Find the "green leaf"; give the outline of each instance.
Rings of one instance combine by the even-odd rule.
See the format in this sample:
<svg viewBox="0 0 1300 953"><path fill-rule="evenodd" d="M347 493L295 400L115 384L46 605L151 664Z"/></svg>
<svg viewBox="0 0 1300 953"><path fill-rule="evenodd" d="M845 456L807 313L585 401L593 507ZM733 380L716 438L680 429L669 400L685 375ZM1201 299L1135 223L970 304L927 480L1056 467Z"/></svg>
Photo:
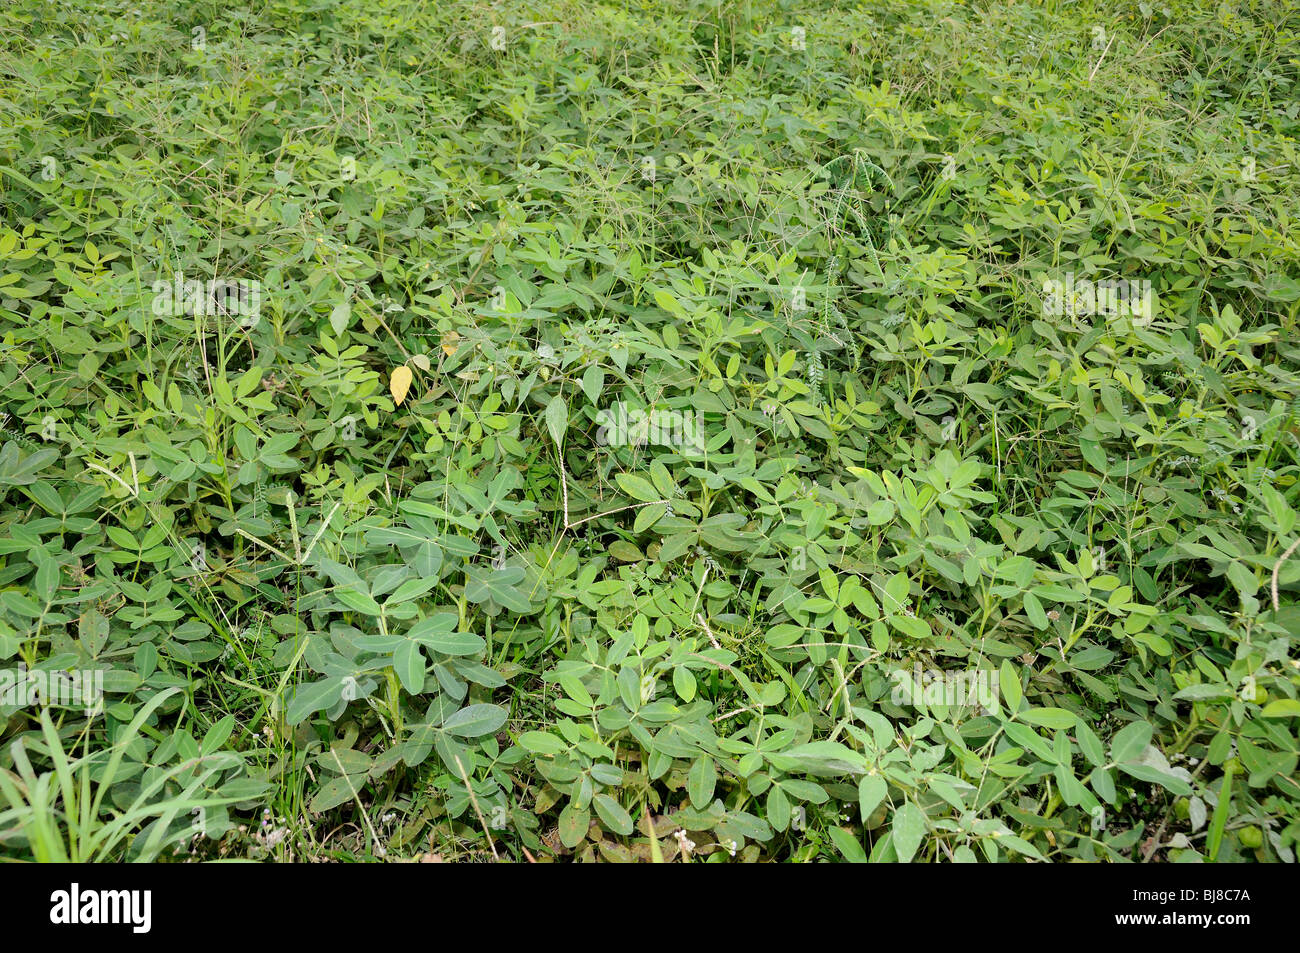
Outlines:
<svg viewBox="0 0 1300 953"><path fill-rule="evenodd" d="M768 754L767 758L774 766L783 771L828 776L836 776L866 773L868 765L864 756L840 743L832 741L816 741L795 747L781 753Z"/></svg>
<svg viewBox="0 0 1300 953"><path fill-rule="evenodd" d="M1008 660L1004 660L1000 666L998 686L1008 713L1013 716L1019 711L1023 696L1018 672L1013 664Z"/></svg>
<svg viewBox="0 0 1300 953"><path fill-rule="evenodd" d="M479 605L490 600L505 608L521 614L532 611L531 604L526 594L516 588L516 584L524 580L525 573L522 568L515 566L508 566L501 569L482 571L476 570L468 572L465 590L466 598Z"/></svg>
<svg viewBox="0 0 1300 953"><path fill-rule="evenodd" d="M583 392L592 404L597 404L604 385L604 372L600 366L593 364L584 373L581 384Z"/></svg>
<svg viewBox="0 0 1300 953"><path fill-rule="evenodd" d="M1026 592L1023 597L1023 604L1027 617L1037 630L1045 630L1048 626L1049 620L1039 599L1031 592Z"/></svg>
<svg viewBox="0 0 1300 953"><path fill-rule="evenodd" d="M655 525L667 512L667 504L659 503L653 503L638 509L633 528L634 533L641 534Z"/></svg>
<svg viewBox="0 0 1300 953"><path fill-rule="evenodd" d="M606 794L598 794L593 797L592 802L598 816L609 830L624 837L632 834L634 826L631 817L616 800Z"/></svg>
<svg viewBox="0 0 1300 953"><path fill-rule="evenodd" d="M625 473L616 473L615 479L619 487L632 498L642 502L648 502L659 501L661 497L649 481L636 475Z"/></svg>
<svg viewBox="0 0 1300 953"><path fill-rule="evenodd" d="M904 863L910 862L920 845L926 833L926 825L925 816L917 806L910 802L905 802L896 810L892 827L893 843L899 862Z"/></svg>
<svg viewBox="0 0 1300 953"><path fill-rule="evenodd" d="M584 839L590 827L590 812L580 809L570 803L561 812L558 824L561 843L567 848L571 850L578 846Z"/></svg>
<svg viewBox="0 0 1300 953"><path fill-rule="evenodd" d="M454 735L471 738L484 736L495 732L505 724L507 713L504 708L491 704L474 704L461 709L446 720L441 726L442 730Z"/></svg>
<svg viewBox="0 0 1300 953"><path fill-rule="evenodd" d="M316 792L312 798L309 805L310 810L314 812L321 812L329 810L354 799L355 783L345 776L337 776L324 782Z"/></svg>
<svg viewBox="0 0 1300 953"><path fill-rule="evenodd" d="M1076 727L1076 738L1083 754L1094 767L1099 767L1105 764L1105 755L1103 746L1100 740L1090 727L1081 721Z"/></svg>
<svg viewBox="0 0 1300 953"><path fill-rule="evenodd" d="M317 711L334 705L340 698L344 686L340 678L328 678L314 682L300 684L294 689L286 710L286 721L291 725L295 725Z"/></svg>
<svg viewBox="0 0 1300 953"><path fill-rule="evenodd" d="M674 689L683 702L689 703L695 696L697 686L695 676L683 665L678 665L673 672L673 681Z"/></svg>
<svg viewBox="0 0 1300 953"><path fill-rule="evenodd" d="M863 777L859 783L859 801L860 817L863 822L867 821L883 801L887 793L887 784L882 776L873 774Z"/></svg>
<svg viewBox="0 0 1300 953"><path fill-rule="evenodd" d="M203 755L211 754L221 749L230 735L236 723L234 714L226 716L212 726L204 737L200 747Z"/></svg>
<svg viewBox="0 0 1300 953"><path fill-rule="evenodd" d="M1175 700L1201 701L1216 700L1214 701L1232 700L1234 696L1232 689L1222 682L1215 684L1195 684L1181 690L1174 695Z"/></svg>
<svg viewBox="0 0 1300 953"><path fill-rule="evenodd" d="M663 290L656 290L654 293L654 298L659 307L678 318L683 318L687 317L686 313L684 309L675 297L668 292Z"/></svg>
<svg viewBox="0 0 1300 953"><path fill-rule="evenodd" d="M456 625L455 615L441 614L418 622L408 632L409 638L434 651L448 656L469 656L479 654L485 647L484 639L470 632L450 631L448 627Z"/></svg>
<svg viewBox="0 0 1300 953"><path fill-rule="evenodd" d="M1105 453L1098 442L1086 439L1080 439L1079 443L1081 454L1090 465L1099 472L1104 473L1109 469Z"/></svg>
<svg viewBox="0 0 1300 953"><path fill-rule="evenodd" d="M410 694L418 694L423 690L425 678L425 659L416 640L407 640L398 645L393 654L393 667L403 688Z"/></svg>
<svg viewBox="0 0 1300 953"><path fill-rule="evenodd" d="M712 759L706 755L696 759L689 772L687 788L692 806L700 810L711 802L717 777L716 767Z"/></svg>
<svg viewBox="0 0 1300 953"><path fill-rule="evenodd" d="M549 432L557 447L562 447L564 435L568 425L568 409L562 395L558 394L547 404L544 416Z"/></svg>
<svg viewBox="0 0 1300 953"><path fill-rule="evenodd" d="M518 744L530 753L546 756L553 756L568 750L569 745L561 738L549 732L537 731L530 731L522 734L518 739Z"/></svg>
<svg viewBox="0 0 1300 953"><path fill-rule="evenodd" d="M827 827L827 832L836 848L849 863L867 863L868 859L865 851L859 840L851 832L836 826Z"/></svg>
<svg viewBox="0 0 1300 953"><path fill-rule="evenodd" d="M1046 707L1027 710L1019 714L1020 720L1036 725L1053 729L1072 729L1078 721L1077 716L1067 710L1059 708Z"/></svg>
<svg viewBox="0 0 1300 953"><path fill-rule="evenodd" d="M368 593L354 589L340 589L335 592L336 597L347 607L367 615L377 617L383 615L383 609Z"/></svg>
<svg viewBox="0 0 1300 953"><path fill-rule="evenodd" d="M1294 699L1284 698L1272 701L1263 707L1260 713L1262 717L1272 718L1300 717L1300 702Z"/></svg>
<svg viewBox="0 0 1300 953"><path fill-rule="evenodd" d="M352 311L349 303L345 302L341 302L332 309L330 317L330 325L336 336L340 335L347 329L351 322Z"/></svg>
<svg viewBox="0 0 1300 953"><path fill-rule="evenodd" d="M1144 721L1133 721L1123 728L1111 739L1111 753L1113 761L1117 763L1123 763L1133 761L1140 757L1149 743L1153 733L1152 726Z"/></svg>
<svg viewBox="0 0 1300 953"><path fill-rule="evenodd" d="M1119 770L1141 780L1162 785L1176 795L1183 796L1190 796L1194 793L1187 781L1166 771L1152 765L1128 762L1121 762L1118 766Z"/></svg>
<svg viewBox="0 0 1300 953"><path fill-rule="evenodd" d="M891 625L908 637L919 640L930 638L933 634L927 622L915 616L899 615L891 615L887 618Z"/></svg>

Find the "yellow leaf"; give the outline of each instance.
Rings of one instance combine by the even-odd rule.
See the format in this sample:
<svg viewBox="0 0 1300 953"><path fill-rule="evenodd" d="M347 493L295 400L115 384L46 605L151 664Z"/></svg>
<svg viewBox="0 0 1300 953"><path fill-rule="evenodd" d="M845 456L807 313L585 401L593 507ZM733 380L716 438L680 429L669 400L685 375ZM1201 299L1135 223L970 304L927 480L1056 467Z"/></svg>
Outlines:
<svg viewBox="0 0 1300 953"><path fill-rule="evenodd" d="M443 351L447 356L451 356L455 354L458 347L459 337L458 333L454 331L448 331L442 335L441 346Z"/></svg>
<svg viewBox="0 0 1300 953"><path fill-rule="evenodd" d="M390 379L390 390L396 405L401 405L409 390L413 380L413 373L407 365L401 365L393 370Z"/></svg>

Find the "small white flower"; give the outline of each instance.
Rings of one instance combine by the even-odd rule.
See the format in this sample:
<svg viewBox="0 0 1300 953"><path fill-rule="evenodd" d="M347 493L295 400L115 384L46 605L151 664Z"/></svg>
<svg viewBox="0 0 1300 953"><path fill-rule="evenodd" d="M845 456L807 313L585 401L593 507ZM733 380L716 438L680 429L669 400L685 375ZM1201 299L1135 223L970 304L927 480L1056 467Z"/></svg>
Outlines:
<svg viewBox="0 0 1300 953"><path fill-rule="evenodd" d="M686 831L684 829L680 829L673 834L678 843L680 852L685 856L689 856L694 851L696 844L688 838Z"/></svg>

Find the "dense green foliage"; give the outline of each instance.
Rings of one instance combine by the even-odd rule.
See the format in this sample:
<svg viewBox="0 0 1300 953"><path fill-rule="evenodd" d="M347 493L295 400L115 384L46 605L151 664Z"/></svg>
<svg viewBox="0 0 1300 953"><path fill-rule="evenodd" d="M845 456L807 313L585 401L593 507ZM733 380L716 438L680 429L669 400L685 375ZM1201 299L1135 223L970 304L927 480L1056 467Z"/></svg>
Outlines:
<svg viewBox="0 0 1300 953"><path fill-rule="evenodd" d="M101 710L0 696L0 855L48 858L779 860L1294 860L1300 828L1297 750L1300 553L1283 558L1300 534L1300 54L1293 3L1022 3L643 0L628 4L269 0L263 3L15 0L0 11L0 665L13 672L102 672ZM1053 282L1150 282L1149 311L1053 298ZM257 301L194 307L194 281L256 283Z"/></svg>

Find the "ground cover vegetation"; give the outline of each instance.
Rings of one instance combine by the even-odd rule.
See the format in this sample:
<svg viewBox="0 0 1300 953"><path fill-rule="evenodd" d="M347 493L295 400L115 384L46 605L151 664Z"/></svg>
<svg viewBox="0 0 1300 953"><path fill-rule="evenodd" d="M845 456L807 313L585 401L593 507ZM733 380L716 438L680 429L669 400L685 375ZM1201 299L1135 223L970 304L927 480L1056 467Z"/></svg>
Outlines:
<svg viewBox="0 0 1300 953"><path fill-rule="evenodd" d="M273 0L251 3L13 1L0 12L0 856L33 860L918 861L1294 861L1300 824L1297 752L1300 537L1300 58L1294 3L641 0L628 4Z"/></svg>

